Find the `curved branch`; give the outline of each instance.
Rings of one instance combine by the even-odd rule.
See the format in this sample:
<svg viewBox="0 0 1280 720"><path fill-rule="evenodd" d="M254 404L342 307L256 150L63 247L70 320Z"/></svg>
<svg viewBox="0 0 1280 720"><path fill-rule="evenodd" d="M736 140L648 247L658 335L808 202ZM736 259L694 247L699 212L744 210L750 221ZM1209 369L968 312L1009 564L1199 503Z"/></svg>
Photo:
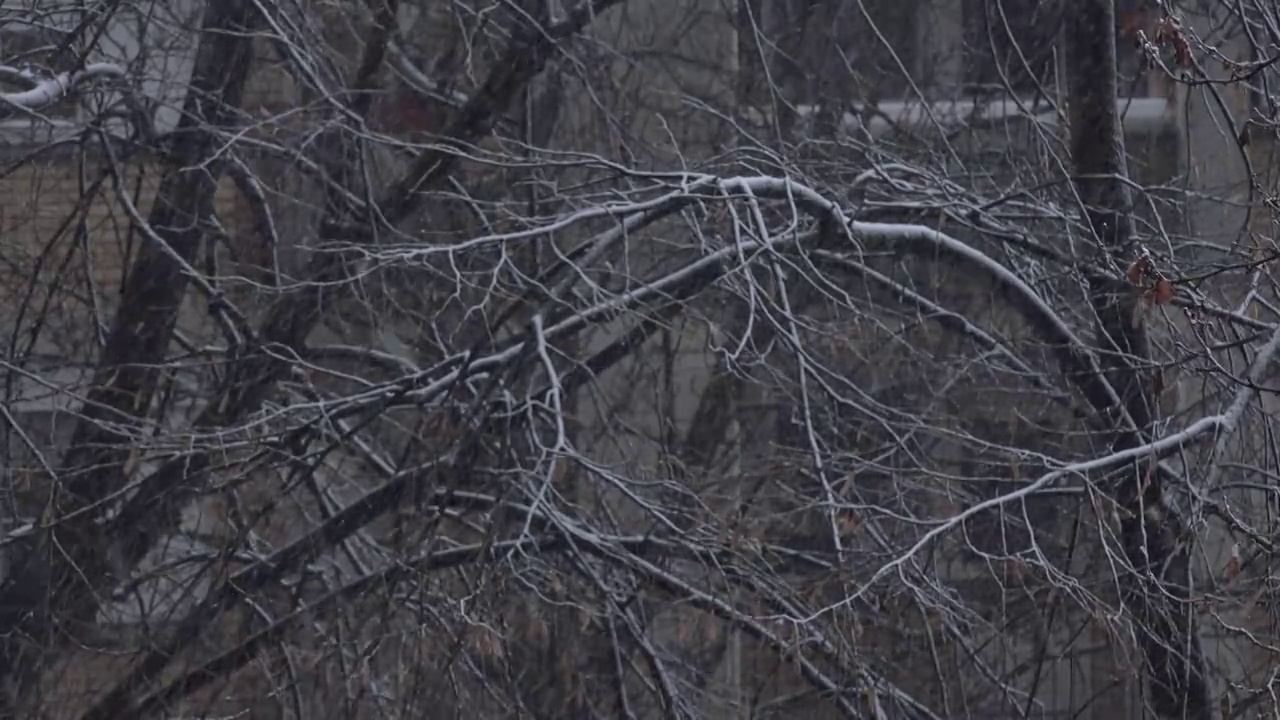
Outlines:
<svg viewBox="0 0 1280 720"><path fill-rule="evenodd" d="M853 245L873 237L909 253L936 259L939 254L985 277L1056 353L1065 372L1101 416L1121 405L1092 351L1043 298L1012 271L969 245L925 226L851 222L840 207L809 188L788 179L763 177L714 180L704 177L697 180L722 189L721 199L779 199L845 229ZM196 637L227 608L317 556L393 507L411 488L433 478L448 486L444 475L451 470L441 462L399 473L315 530L265 560L239 572L187 617L171 641L153 651L139 664L133 682L152 676L166 665L173 651ZM568 337L620 311L655 305L678 309L682 300L716 283L728 271L761 256L760 251L805 251L804 245L817 235L789 233L757 240L746 240L708 252L677 270L582 309L544 328L545 340ZM327 413L332 420L375 407L385 407L392 397L401 402L434 402L467 379L492 374L527 356L532 339L526 334L478 359L467 352L438 363L435 367L352 396ZM603 370L645 338L666 313L661 310L584 365L586 372ZM175 472L186 470L187 480L162 470L144 482L144 486L161 479L166 493L190 481L190 464L186 460L170 463ZM940 316L983 343L996 342L954 315ZM855 260L831 251L813 250L815 258L857 267ZM661 203L663 213L673 213L696 198L688 196ZM147 514L133 517L124 512L118 520L146 524ZM1107 467L1131 454L1123 454L1097 461ZM1165 438L1158 446L1177 445L1186 439ZM132 506L145 514L150 508L143 502ZM653 207L639 214L650 217ZM912 303L924 300L907 296Z"/></svg>
<svg viewBox="0 0 1280 720"><path fill-rule="evenodd" d="M38 78L24 71L18 71L8 67L0 68L0 73L7 79L18 77L33 84L29 89L10 93L0 93L0 120L25 112L36 113L79 91L86 84L104 79L121 78L126 74L123 68L113 63L91 63L81 70L72 72L63 72L47 78Z"/></svg>

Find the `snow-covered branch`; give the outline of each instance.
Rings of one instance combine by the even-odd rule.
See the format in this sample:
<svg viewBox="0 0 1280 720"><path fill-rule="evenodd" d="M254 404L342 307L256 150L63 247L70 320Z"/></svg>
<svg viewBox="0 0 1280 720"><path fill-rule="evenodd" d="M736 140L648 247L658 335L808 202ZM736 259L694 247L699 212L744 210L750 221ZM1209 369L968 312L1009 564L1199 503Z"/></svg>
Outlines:
<svg viewBox="0 0 1280 720"><path fill-rule="evenodd" d="M1266 112L1241 127L1185 107L1231 104L1195 71L1177 94L1106 62L1081 75L1046 8L1006 8L1001 43L1034 29L1021 54L968 38L969 17L932 18L937 44L976 60L954 88L892 75L919 67L917 27L867 7L855 34L823 3L784 32L672 6L633 21L598 16L627 0L561 0L498 8L469 1L296 8L276 0L97 2L1 2L0 118L9 117L5 344L0 538L0 716L292 715L406 715L704 717L734 711L874 718L1082 714L1093 697L1138 699L1140 675L1184 686L1193 637L1214 638L1212 681L1234 704L1267 684L1245 674L1270 662L1230 602L1270 603L1267 559L1275 557L1280 316L1268 214ZM1223 47L1223 57L1256 57L1280 19L1272 0L1207 1L1256 20L1257 47ZM101 143L63 116L88 104L117 106L91 124L113 137L143 121L157 131ZM1114 43L1109 0L1076 0L1099 32L1073 32L1079 42ZM1142 213L1089 199L1081 180L1142 192ZM1144 32L1196 53L1189 17ZM1077 163L1126 139L1131 169ZM1230 153L1245 160L1198 174L1187 163ZM69 46L104 64L49 59ZM100 647L138 652L99 661ZM1190 568L1222 566L1222 582ZM1272 73L1229 62L1225 72ZM1077 119L1086 106L1108 123Z"/></svg>
<svg viewBox="0 0 1280 720"><path fill-rule="evenodd" d="M29 89L8 93L0 93L0 118L8 117L25 112L37 113L75 93L88 83L109 78L119 78L125 76L125 70L115 63L93 63L78 71L59 73L51 77L39 78L26 71L0 72L6 80L18 79L29 80L35 83Z"/></svg>

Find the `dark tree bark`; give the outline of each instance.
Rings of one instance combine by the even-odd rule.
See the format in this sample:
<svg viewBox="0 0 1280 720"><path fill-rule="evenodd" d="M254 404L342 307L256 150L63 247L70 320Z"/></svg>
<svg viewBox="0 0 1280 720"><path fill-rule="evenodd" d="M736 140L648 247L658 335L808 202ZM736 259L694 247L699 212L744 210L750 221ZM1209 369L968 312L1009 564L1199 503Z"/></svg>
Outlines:
<svg viewBox="0 0 1280 720"><path fill-rule="evenodd" d="M489 135L525 86L543 70L557 51L557 43L578 33L602 12L624 0L590 0L579 5L568 18L548 28L527 23L519 29L487 79L442 133L441 147L423 152L403 178L381 198L375 209L352 224L344 214L329 214L321 224L320 242L372 240L373 229L382 221L393 226L408 219L419 207L424 192L435 188L454 171L462 155L444 146L450 142L464 148ZM221 395L195 423L202 429L226 427L256 412L291 366L277 348L301 349L327 306L326 287L340 285L347 271L344 259L337 253L321 253L314 256L306 273L312 287L283 295L270 310L259 331L259 347L250 348L241 361L231 367ZM167 463L141 483L137 492L112 523L124 555L135 562L157 539L177 526L180 509L213 459L204 452ZM354 108L362 115L368 107Z"/></svg>
<svg viewBox="0 0 1280 720"><path fill-rule="evenodd" d="M233 124L252 61L252 28L258 16L257 5L249 0L227 0L208 4L203 20L201 45L166 173L147 222L167 247L144 241L129 271L117 313L89 393L42 520L45 525L34 548L30 548L0 588L0 677L6 681L9 705L0 708L0 717L18 717L17 700L41 668L41 656L64 641L61 630L92 620L101 588L112 580L113 569L105 552L104 529L87 509L122 489L133 444L128 429L144 427L188 282L181 261L192 262L203 239L223 163L217 161L221 131Z"/></svg>
<svg viewBox="0 0 1280 720"><path fill-rule="evenodd" d="M1122 473L1112 490L1116 502L1129 513L1122 523L1123 550L1135 569L1125 595L1138 627L1138 636L1145 663L1145 677L1151 708L1162 718L1209 718L1211 714L1202 653L1189 597L1190 535L1183 520L1164 500L1165 475L1143 462ZM1108 254L1122 268L1132 261L1137 248L1132 217L1132 199L1128 189L1122 130L1118 114L1114 0L1080 0L1067 8L1065 20L1067 63L1070 72L1068 104L1076 191L1101 253ZM1099 355L1120 403L1110 419L1115 427L1113 450L1136 448L1150 439L1154 390L1147 331L1142 318L1140 289L1093 282L1092 304L1097 317Z"/></svg>
<svg viewBox="0 0 1280 720"><path fill-rule="evenodd" d="M312 289L287 293L270 309L254 343L231 369L218 397L195 422L200 430L227 427L255 412L291 367L278 348L301 349L326 308L324 291ZM527 83L539 74L557 51L558 43L580 32L600 13L623 0L591 0L576 7L565 20L549 27L527 23L515 33L502 60L442 134L443 138L463 146L475 143L489 134ZM94 709L92 717L118 717L143 678L152 678L166 667L173 651L192 639L250 586L271 581L343 538L392 506L411 483L404 479L354 509L353 523L332 523L293 553L255 580L238 579L223 586L184 620L174 636L182 639L149 654L117 688ZM136 562L158 538L176 527L181 509L212 462L209 454L199 452L169 463L141 481L133 497L108 524L111 542L99 545L114 548L126 565ZM459 162L460 154L443 148L423 152L403 179L390 188L373 209L360 211L333 202L320 230L321 242L373 240L379 220L393 225L405 221L418 207L423 193L449 176ZM395 2L381 2L377 28L353 86L367 90L382 59L382 47L391 30ZM314 287L341 282L348 272L343 258L335 253L317 254L307 272ZM356 100L349 109L362 117L369 109L368 100ZM89 595L87 606L97 606ZM335 141L335 151L345 146ZM88 520L97 514L84 513Z"/></svg>

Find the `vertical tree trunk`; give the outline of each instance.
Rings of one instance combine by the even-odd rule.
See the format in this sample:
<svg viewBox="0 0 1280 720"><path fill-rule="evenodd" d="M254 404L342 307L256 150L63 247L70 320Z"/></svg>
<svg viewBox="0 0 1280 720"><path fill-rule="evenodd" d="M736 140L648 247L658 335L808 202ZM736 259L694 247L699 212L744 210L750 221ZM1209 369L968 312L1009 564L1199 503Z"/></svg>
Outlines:
<svg viewBox="0 0 1280 720"><path fill-rule="evenodd" d="M449 141L421 154L403 178L389 189L377 204L378 211L368 214L356 228L347 223L346 213L335 213L333 204L320 226L319 243L368 241L381 223L393 227L409 218L419 207L425 192L449 178L463 156L451 148L468 146L487 136L526 85L541 73L556 51L560 40L577 34L601 13L622 0L592 0L577 7L570 17L549 28L531 22L521 26L508 44L504 58L497 62L484 83L440 134ZM269 310L258 332L261 344L230 367L219 399L211 404L194 423L199 428L224 428L256 411L292 366L274 353L261 352L265 345L300 349L328 307L326 301L348 276L345 258L340 253L322 253L314 255L304 272L311 286L281 295ZM209 453L195 453L170 462L140 482L134 497L120 512L112 523L120 552L136 561L160 536L177 526L180 509L214 458ZM355 109L362 116L367 107Z"/></svg>
<svg viewBox="0 0 1280 720"><path fill-rule="evenodd" d="M1210 718L1210 710L1203 659L1189 598L1190 550L1186 525L1164 500L1163 475L1141 462L1122 474L1111 491L1118 504L1127 511L1121 527L1124 550L1135 571L1126 586L1126 600L1138 626L1137 633L1145 662L1144 673L1151 708L1162 718ZM1070 142L1076 176L1074 185L1100 252L1109 254L1124 268L1136 250L1121 126L1116 103L1117 85L1114 0L1075 0L1067 5L1065 16ZM1098 320L1098 345L1108 376L1122 403L1113 415L1115 450L1137 447L1150 437L1154 391L1147 331L1139 313L1142 299L1137 288L1122 292L1095 287L1091 301Z"/></svg>
<svg viewBox="0 0 1280 720"><path fill-rule="evenodd" d="M0 591L0 674L9 696L0 708L0 717L22 716L14 704L41 670L43 654L65 641L62 631L76 623L92 621L101 587L112 578L101 529L91 512L81 512L122 489L133 444L131 430L144 426L189 280L176 256L190 264L201 243L222 167L216 156L222 150L220 130L232 124L251 65L252 45L251 26L258 15L257 4L249 0L209 2L203 19L200 46L181 121L177 129L168 170L161 183L148 222L167 247L145 241L129 271L117 313L89 393L51 495L37 547L15 562Z"/></svg>

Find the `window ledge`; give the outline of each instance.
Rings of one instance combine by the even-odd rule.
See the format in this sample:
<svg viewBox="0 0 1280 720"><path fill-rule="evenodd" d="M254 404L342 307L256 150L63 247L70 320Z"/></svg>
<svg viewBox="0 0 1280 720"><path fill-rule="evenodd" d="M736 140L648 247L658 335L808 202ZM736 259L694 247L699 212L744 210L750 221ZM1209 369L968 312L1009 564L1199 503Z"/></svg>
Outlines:
<svg viewBox="0 0 1280 720"><path fill-rule="evenodd" d="M81 121L61 119L48 120L20 117L0 120L0 146L36 146L69 139L84 129L85 124Z"/></svg>
<svg viewBox="0 0 1280 720"><path fill-rule="evenodd" d="M13 117L0 120L0 153L6 153L6 157L13 157L14 152L26 152L75 140L89 125L88 121L67 119L43 119L23 117ZM111 118L102 123L102 129L109 138L123 140L133 137L129 123L125 119ZM171 127L159 119L154 124L156 137L163 137Z"/></svg>
<svg viewBox="0 0 1280 720"><path fill-rule="evenodd" d="M850 135L868 132L874 137L884 134L894 127L928 127L936 125L953 128L980 123L1029 119L1050 126L1058 124L1057 113L1042 102L1027 101L1006 98L990 101L948 100L926 103L919 101L881 101L875 108L855 106L854 111L845 113L841 130ZM1175 124L1174 102L1164 97L1121 97L1116 100L1126 134L1145 134L1165 129ZM801 105L796 108L797 115L804 120L810 120L821 107L813 105ZM756 111L751 121L764 120Z"/></svg>

